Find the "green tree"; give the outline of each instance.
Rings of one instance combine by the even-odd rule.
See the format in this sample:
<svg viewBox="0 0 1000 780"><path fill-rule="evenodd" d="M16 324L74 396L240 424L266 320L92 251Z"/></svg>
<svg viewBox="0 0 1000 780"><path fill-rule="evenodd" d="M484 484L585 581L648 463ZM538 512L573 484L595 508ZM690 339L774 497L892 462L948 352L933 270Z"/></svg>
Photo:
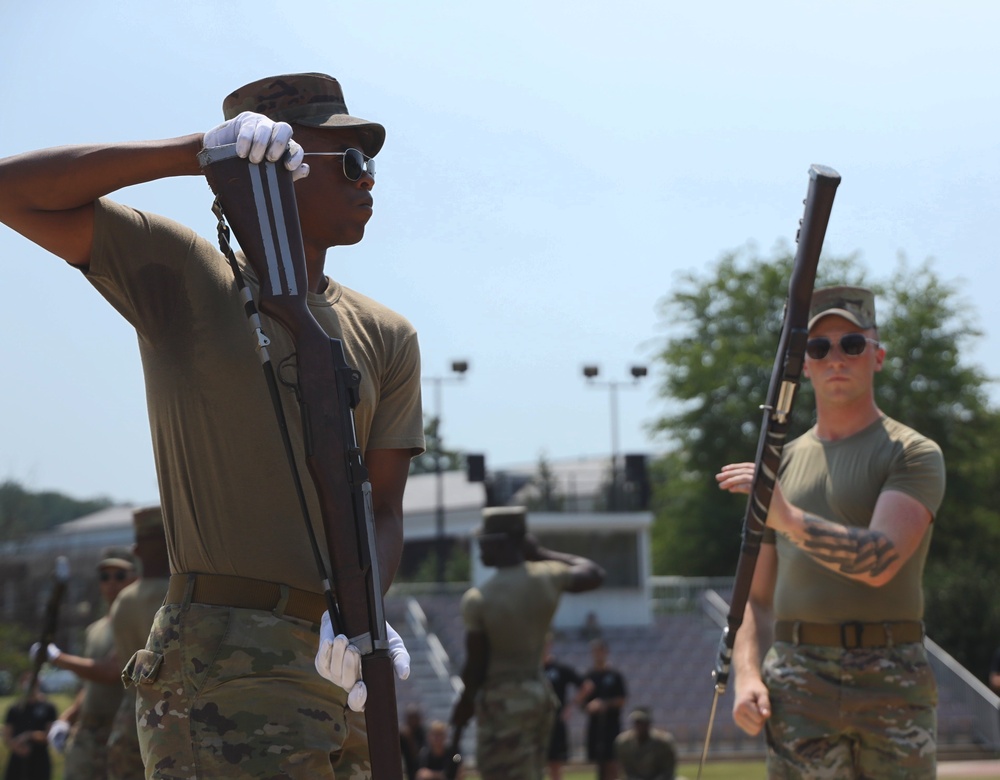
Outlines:
<svg viewBox="0 0 1000 780"><path fill-rule="evenodd" d="M660 573L727 575L734 573L746 497L725 495L717 489L714 476L724 463L753 459L761 426L762 411L777 346L793 256L784 246L765 258L750 246L726 254L703 275L691 272L661 304L660 312L668 334L657 357L664 367L660 396L671 403L672 411L658 420L654 428L676 446L652 468L655 484L654 570ZM948 480L945 500L937 516L926 581L928 627L940 642L973 669L983 668L978 657L991 651L1000 633L1000 621L986 607L985 587L1000 555L1000 515L992 501L1000 451L1000 414L990 405L986 391L989 378L965 357L964 348L979 335L954 286L941 280L928 261L913 270L903 257L888 280L870 280L853 256L822 259L816 286L835 283L864 284L876 290L880 338L887 348L886 364L876 380L876 399L882 410L936 440L944 450ZM791 435L798 436L812 424L814 411L811 388L805 380L796 400ZM957 615L967 613L969 604L981 604L980 617L992 625L973 629Z"/></svg>
<svg viewBox="0 0 1000 780"><path fill-rule="evenodd" d="M463 469L463 456L459 451L446 449L443 438L440 434L440 419L434 416L426 415L424 419L425 452L411 460L409 475L436 473L436 459L441 458L441 471L454 471Z"/></svg>
<svg viewBox="0 0 1000 780"><path fill-rule="evenodd" d="M16 480L8 479L0 483L0 541L12 541L31 534L42 533L60 524L111 506L113 502L109 498L103 497L86 500L79 500L55 491L32 492Z"/></svg>
<svg viewBox="0 0 1000 780"><path fill-rule="evenodd" d="M559 489L558 480L547 458L544 453L539 456L537 471L531 480L532 492L525 502L528 509L532 511L563 511L565 504L565 497Z"/></svg>

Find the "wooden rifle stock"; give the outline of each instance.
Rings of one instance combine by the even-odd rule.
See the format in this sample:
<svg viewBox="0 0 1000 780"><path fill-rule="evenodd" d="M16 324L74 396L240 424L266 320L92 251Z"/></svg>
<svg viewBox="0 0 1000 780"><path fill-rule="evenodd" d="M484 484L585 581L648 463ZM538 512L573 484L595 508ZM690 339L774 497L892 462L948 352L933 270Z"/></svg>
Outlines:
<svg viewBox="0 0 1000 780"><path fill-rule="evenodd" d="M353 412L359 398L360 373L347 364L342 341L329 336L309 311L306 298L308 284L304 253L292 178L281 162L254 164L236 155L234 145L205 149L198 155L204 172L260 284L258 308L288 331L295 346L296 388L302 417L306 464L319 500L335 595L331 593L324 562L316 555L335 633L344 633L362 653L362 675L369 692L365 712L373 779L402 778L393 664L389 653L369 478L357 440ZM283 413L278 409L279 426L284 424Z"/></svg>
<svg viewBox="0 0 1000 780"><path fill-rule="evenodd" d="M68 559L64 556L59 556L56 560L52 588L47 601L42 631L39 640L39 650L32 662L32 674L27 691L29 697L38 681L41 669L47 659L47 647L49 643L53 642L58 625L58 616L61 604L67 588L70 572Z"/></svg>

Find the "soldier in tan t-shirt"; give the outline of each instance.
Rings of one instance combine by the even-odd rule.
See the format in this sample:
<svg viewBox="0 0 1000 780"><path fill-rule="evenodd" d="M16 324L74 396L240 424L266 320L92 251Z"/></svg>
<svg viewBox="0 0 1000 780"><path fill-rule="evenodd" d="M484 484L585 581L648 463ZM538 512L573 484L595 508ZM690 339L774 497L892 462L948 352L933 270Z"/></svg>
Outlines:
<svg viewBox="0 0 1000 780"><path fill-rule="evenodd" d="M132 550L141 563L141 576L121 592L109 612L116 656L122 666L139 650L145 647L155 615L164 602L169 582L169 563L161 509L157 506L137 507L133 512L133 524L135 539ZM107 743L107 780L142 780L145 775L138 737L136 718L136 688L130 685L125 691L115 716Z"/></svg>
<svg viewBox="0 0 1000 780"><path fill-rule="evenodd" d="M75 700L60 716L50 731L50 738L55 746L65 745L66 752L64 774L66 780L106 780L107 742L115 714L122 699L124 690L120 678L121 665L115 652L111 622L106 614L86 627L83 655L66 653L51 643L46 650L48 659L53 666L71 671L84 681ZM121 551L111 551L98 563L97 572L102 598L110 610L121 592L136 579L135 565L129 553ZM38 651L36 642L31 654Z"/></svg>
<svg viewBox="0 0 1000 780"><path fill-rule="evenodd" d="M815 291L811 305L805 369L816 397L816 426L784 449L742 625L734 644L735 699L733 720L751 735L766 727L770 777L935 778L936 687L923 644L923 600L921 577L929 546L933 520L944 495L944 461L938 445L881 412L874 401L874 379L887 354L878 340L873 293L863 287L831 287ZM717 477L721 489L748 494L753 479L754 463L726 465Z"/></svg>
<svg viewBox="0 0 1000 780"><path fill-rule="evenodd" d="M463 596L461 608L466 631L466 660L462 675L465 688L452 713L451 722L459 732L474 714L477 720L476 767L485 780L541 780L547 761L547 751L557 700L543 671L543 654L546 636L563 592L579 593L599 587L604 579L604 569L588 559L544 549L527 531L526 510L522 507L485 508L483 524L477 536L483 565L496 568L494 575L480 586L472 588Z"/></svg>
<svg viewBox="0 0 1000 780"><path fill-rule="evenodd" d="M415 329L403 316L326 276L327 250L360 242L373 212L374 160L386 137L382 125L350 115L338 80L321 73L296 73L259 79L235 90L222 101L225 121L208 131L162 140L61 147L0 159L0 221L73 265L137 331L172 574L166 603L156 615L147 647L133 655L125 672L137 691L140 739L148 777L224 777L363 778L370 774L359 655L344 636L320 644L321 619L326 610L321 576L304 525L302 502L329 567L319 502L306 461L307 449L295 384L295 345L281 327L264 315L261 323L278 376L276 389L304 494L300 503L279 426L233 269L215 242L168 218L119 204L106 197L121 188L174 176L202 176L197 156L202 149L234 145L237 156L286 168L293 177L306 267L306 304L327 335L342 341L348 363L360 373L360 399L354 413L357 438L370 481L378 562L383 590L390 586L402 552L402 498L411 458L424 450L419 351ZM408 675L408 657L397 634L389 630L389 649L398 676ZM259 283L247 264L238 258L251 295L259 295ZM206 186L204 207L208 216L212 195Z"/></svg>

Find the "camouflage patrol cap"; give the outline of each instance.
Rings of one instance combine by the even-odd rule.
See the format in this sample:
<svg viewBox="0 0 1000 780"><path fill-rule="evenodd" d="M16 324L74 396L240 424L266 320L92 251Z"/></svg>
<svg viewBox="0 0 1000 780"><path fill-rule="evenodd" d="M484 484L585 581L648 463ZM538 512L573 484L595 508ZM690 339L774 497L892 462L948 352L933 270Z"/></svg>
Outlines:
<svg viewBox="0 0 1000 780"><path fill-rule="evenodd" d="M810 317L808 325L810 329L823 317L834 315L842 317L863 330L876 328L874 293L867 288L847 286L833 286L816 290L812 297L810 308Z"/></svg>
<svg viewBox="0 0 1000 780"><path fill-rule="evenodd" d="M524 506L504 506L502 507L489 507L482 510L483 524L477 532L477 536L488 536L504 534L513 538L519 538L525 536L527 529L526 517L527 513Z"/></svg>
<svg viewBox="0 0 1000 780"><path fill-rule="evenodd" d="M652 721L651 713L648 707L640 706L632 710L628 717L629 722L643 722L648 723Z"/></svg>
<svg viewBox="0 0 1000 780"><path fill-rule="evenodd" d="M165 532L164 529L162 512L160 506L141 507L133 510L133 520L134 532L136 540L152 537L163 537Z"/></svg>
<svg viewBox="0 0 1000 780"><path fill-rule="evenodd" d="M362 132L362 151L369 156L375 156L383 146L386 131L382 125L349 115L340 83L331 76L320 73L300 73L267 77L240 87L225 98L223 104L224 118L230 120L244 111L260 113L274 120L320 128L340 129L351 128Z"/></svg>

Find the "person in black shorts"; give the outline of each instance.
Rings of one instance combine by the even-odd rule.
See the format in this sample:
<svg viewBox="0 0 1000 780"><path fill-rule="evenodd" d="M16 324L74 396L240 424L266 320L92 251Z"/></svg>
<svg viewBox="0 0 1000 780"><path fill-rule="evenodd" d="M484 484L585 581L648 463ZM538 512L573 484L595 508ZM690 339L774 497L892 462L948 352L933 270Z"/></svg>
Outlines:
<svg viewBox="0 0 1000 780"><path fill-rule="evenodd" d="M595 639L590 643L593 665L585 675L585 682L581 689L579 699L588 715L587 736L587 759L597 766L597 780L615 780L618 764L615 759L615 741L621 730L621 710L624 706L627 695L625 679L621 672L611 667L608 662L609 648L604 639Z"/></svg>
<svg viewBox="0 0 1000 780"><path fill-rule="evenodd" d="M548 754L548 767L551 780L560 780L562 766L568 759L569 751L566 721L568 716L567 697L567 688L572 685L579 689L584 682L583 678L575 668L556 659L552 652L553 637L550 633L546 639L544 659L544 673L559 701L559 707L553 725Z"/></svg>

